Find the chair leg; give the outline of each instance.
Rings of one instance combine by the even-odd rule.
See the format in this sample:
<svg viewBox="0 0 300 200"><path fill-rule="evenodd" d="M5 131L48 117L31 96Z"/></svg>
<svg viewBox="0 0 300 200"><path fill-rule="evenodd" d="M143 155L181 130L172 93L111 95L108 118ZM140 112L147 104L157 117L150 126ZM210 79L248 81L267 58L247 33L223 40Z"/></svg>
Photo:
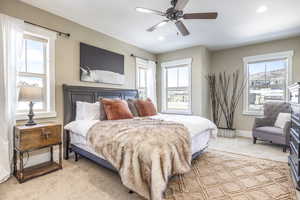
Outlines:
<svg viewBox="0 0 300 200"><path fill-rule="evenodd" d="M283 152L286 153L287 149L287 146L284 146L283 148Z"/></svg>
<svg viewBox="0 0 300 200"><path fill-rule="evenodd" d="M255 137L253 137L253 144L256 144L257 138Z"/></svg>
<svg viewBox="0 0 300 200"><path fill-rule="evenodd" d="M77 162L79 158L78 152L77 154L75 151L75 162Z"/></svg>

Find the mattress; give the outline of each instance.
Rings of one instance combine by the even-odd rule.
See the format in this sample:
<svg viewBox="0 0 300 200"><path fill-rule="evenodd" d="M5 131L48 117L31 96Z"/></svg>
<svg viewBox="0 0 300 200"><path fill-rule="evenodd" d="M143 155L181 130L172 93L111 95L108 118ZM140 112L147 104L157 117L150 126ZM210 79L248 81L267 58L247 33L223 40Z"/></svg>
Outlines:
<svg viewBox="0 0 300 200"><path fill-rule="evenodd" d="M214 123L207 119L197 116L187 115L189 116L180 115L176 115L160 114L160 113L150 118L174 122L183 124L187 128L191 138L191 150L193 154L202 150L207 147L210 139L216 137L217 133L217 128ZM100 154L99 156L94 150L89 147L87 140L87 134L89 130L95 123L100 122L97 120L78 120L71 122L65 126L65 129L70 131L71 144L72 144L84 150L89 152L102 158Z"/></svg>
<svg viewBox="0 0 300 200"><path fill-rule="evenodd" d="M193 154L200 151L204 149L208 146L209 141L211 137L211 130L208 130L201 133L196 134L195 133L191 139L191 146L192 154ZM74 133L75 132L70 132L70 134L71 144L72 144L80 148L101 158L104 159L102 156L97 153L91 148L89 146L86 137L85 137L80 134Z"/></svg>

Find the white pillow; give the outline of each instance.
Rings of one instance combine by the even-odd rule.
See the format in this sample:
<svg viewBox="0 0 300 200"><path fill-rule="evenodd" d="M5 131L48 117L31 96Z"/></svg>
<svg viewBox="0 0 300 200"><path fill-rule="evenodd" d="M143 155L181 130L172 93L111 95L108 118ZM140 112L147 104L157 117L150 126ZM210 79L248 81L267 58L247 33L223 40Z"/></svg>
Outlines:
<svg viewBox="0 0 300 200"><path fill-rule="evenodd" d="M278 117L277 118L275 123L275 127L281 128L283 129L286 123L286 122L291 121L291 114L289 113L279 113Z"/></svg>
<svg viewBox="0 0 300 200"><path fill-rule="evenodd" d="M76 120L100 120L100 104L99 102L93 103L83 102L77 101L76 104Z"/></svg>

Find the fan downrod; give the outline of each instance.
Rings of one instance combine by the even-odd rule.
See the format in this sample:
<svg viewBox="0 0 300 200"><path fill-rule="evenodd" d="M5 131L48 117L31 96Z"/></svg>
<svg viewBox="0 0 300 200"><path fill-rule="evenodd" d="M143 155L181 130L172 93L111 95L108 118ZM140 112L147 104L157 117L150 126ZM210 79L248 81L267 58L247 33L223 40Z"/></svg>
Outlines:
<svg viewBox="0 0 300 200"><path fill-rule="evenodd" d="M177 0L171 0L171 4L173 7L174 8L176 6L177 2Z"/></svg>

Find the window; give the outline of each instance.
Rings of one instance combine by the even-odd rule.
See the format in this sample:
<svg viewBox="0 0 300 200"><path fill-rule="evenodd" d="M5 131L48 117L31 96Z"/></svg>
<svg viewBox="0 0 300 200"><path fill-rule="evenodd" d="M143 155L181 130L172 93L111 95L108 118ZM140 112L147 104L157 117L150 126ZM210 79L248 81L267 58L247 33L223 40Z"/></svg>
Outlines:
<svg viewBox="0 0 300 200"><path fill-rule="evenodd" d="M21 63L19 64L18 73L17 84L19 88L23 85L33 85L41 87L43 90L43 101L35 103L34 108L35 113L37 118L50 117L56 117L55 108L55 92L54 61L54 54L56 34L27 24L26 28L26 32L24 33L23 52L21 58ZM18 102L17 109L17 119L20 120L25 119L29 109L28 102Z"/></svg>
<svg viewBox="0 0 300 200"><path fill-rule="evenodd" d="M45 97L47 86L47 79L46 66L45 66L47 46L48 41L40 38L29 35L24 35L24 48L22 56L22 62L19 68L18 86L27 85L35 85L39 87L43 88L43 92ZM42 102L36 102L34 107L35 111L45 111L47 107L47 100ZM18 102L17 108L18 112L24 112L28 111L28 102Z"/></svg>
<svg viewBox="0 0 300 200"><path fill-rule="evenodd" d="M163 75L162 94L163 112L170 113L187 114L191 114L191 65L192 59L183 59L185 60L180 60L162 63L162 77Z"/></svg>
<svg viewBox="0 0 300 200"><path fill-rule="evenodd" d="M257 115L262 114L263 110L263 104L268 101L283 101L287 100L287 87L290 83L291 75L292 60L293 52L289 51L290 52L284 52L265 55L249 57L244 58L245 71L247 79L247 84L245 89L244 100L244 114Z"/></svg>
<svg viewBox="0 0 300 200"><path fill-rule="evenodd" d="M150 98L154 104L155 106L156 104L156 63L153 61L145 60L140 58L136 58L136 87L139 93L139 97L143 99Z"/></svg>
<svg viewBox="0 0 300 200"><path fill-rule="evenodd" d="M137 68L137 74L138 72L137 79L137 87L139 94L139 98L146 99L147 97L147 70L148 70L145 66L139 65Z"/></svg>

